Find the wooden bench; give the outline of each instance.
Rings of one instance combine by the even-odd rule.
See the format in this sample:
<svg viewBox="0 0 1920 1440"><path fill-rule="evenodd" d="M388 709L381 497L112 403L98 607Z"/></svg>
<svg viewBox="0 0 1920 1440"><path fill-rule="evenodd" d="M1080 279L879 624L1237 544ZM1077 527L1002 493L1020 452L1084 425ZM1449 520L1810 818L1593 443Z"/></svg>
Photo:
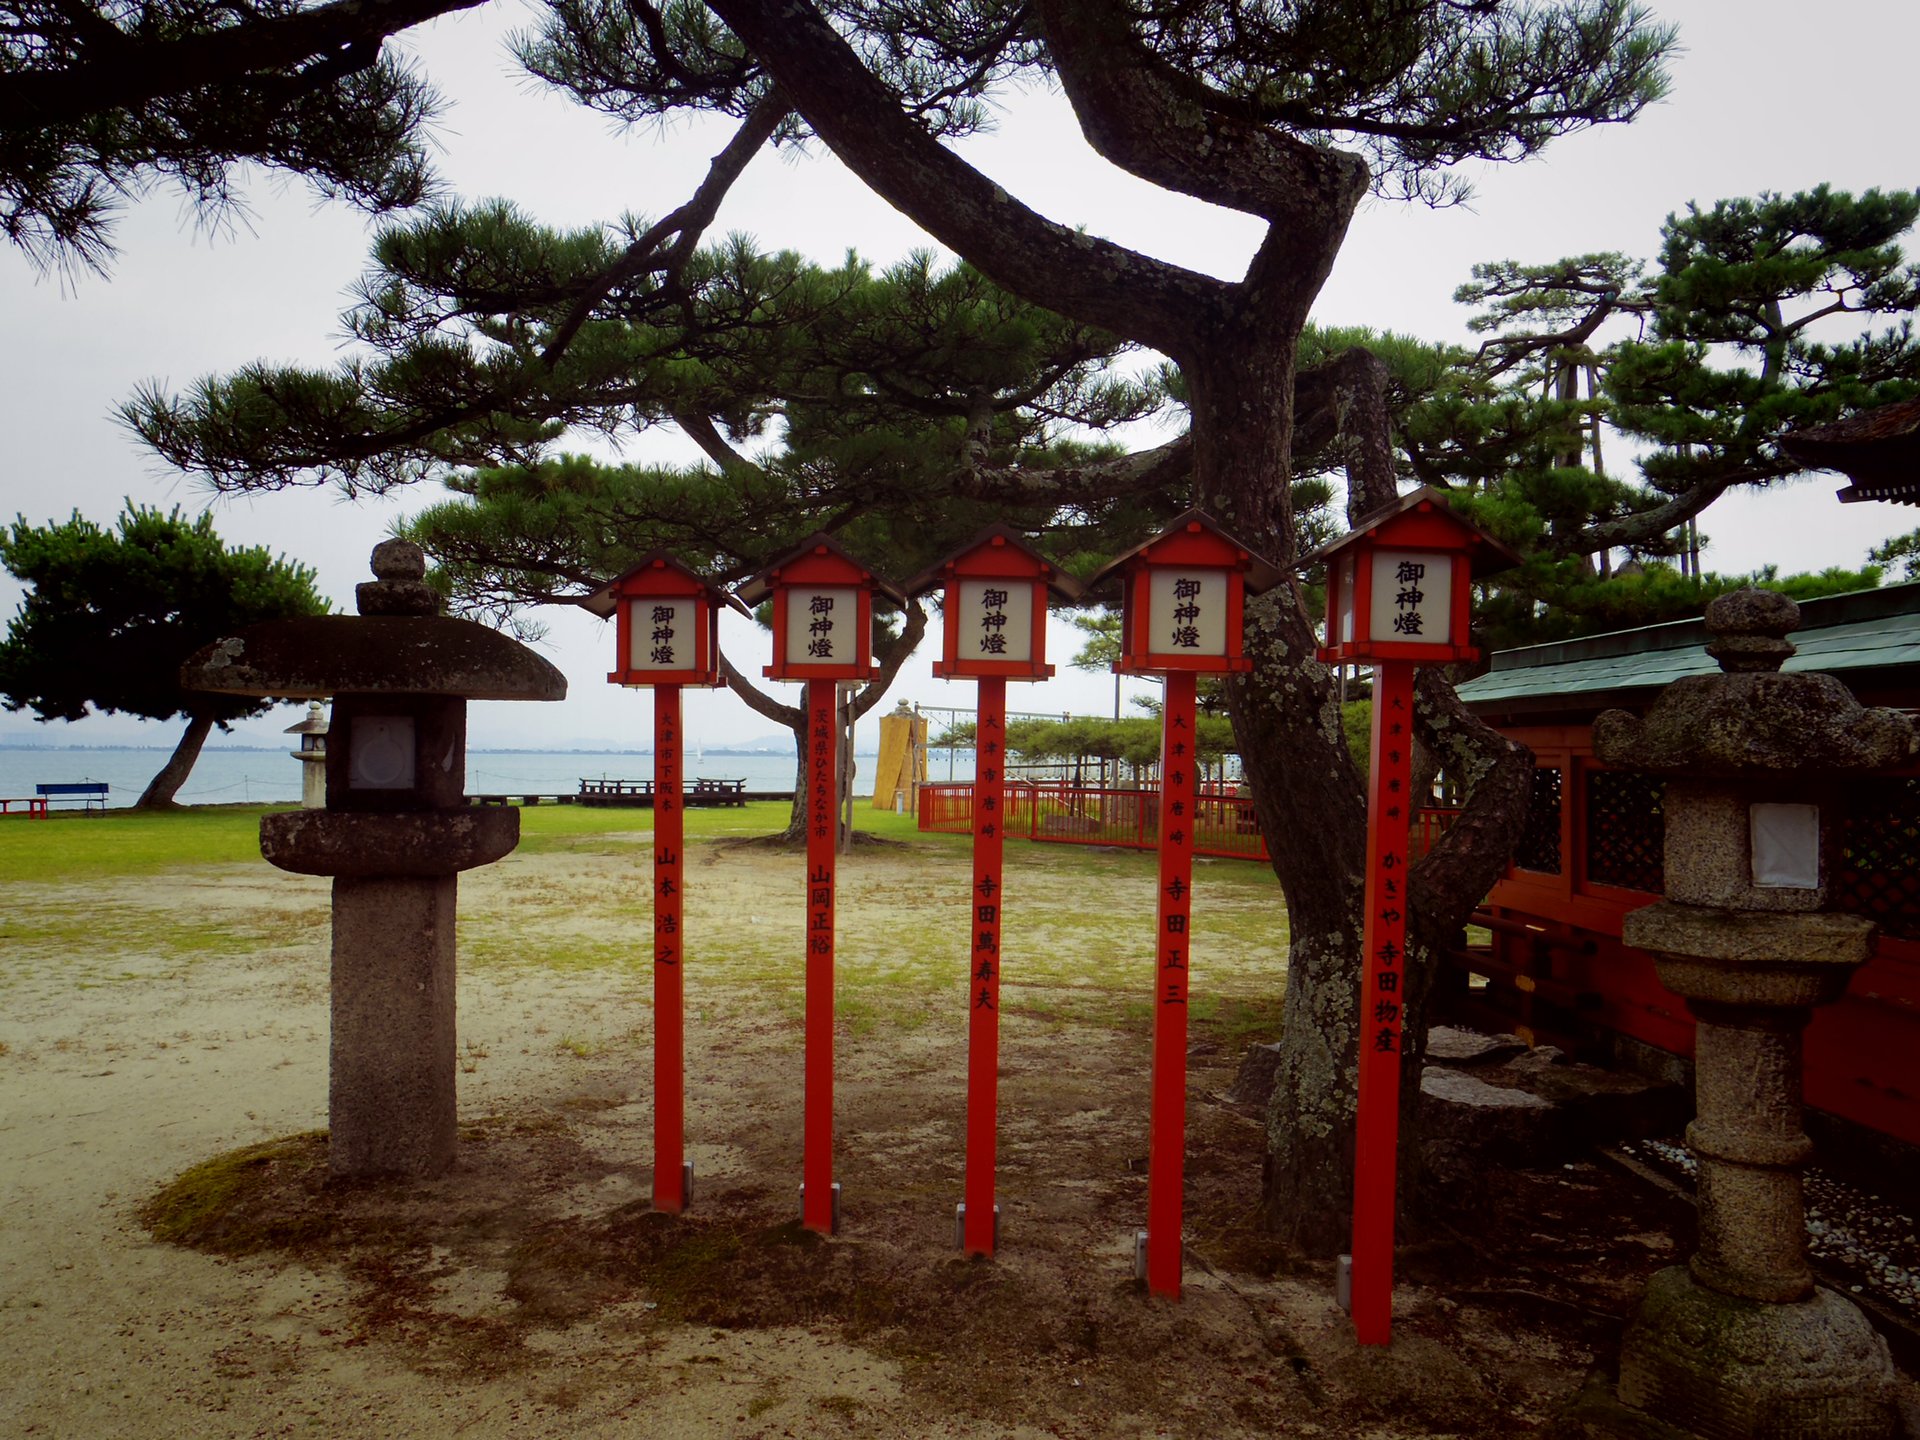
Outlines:
<svg viewBox="0 0 1920 1440"><path fill-rule="evenodd" d="M88 782L43 783L35 785L36 793L44 805L51 802L77 801L87 810L104 812L110 787L107 782Z"/></svg>
<svg viewBox="0 0 1920 1440"><path fill-rule="evenodd" d="M630 806L651 808L653 802L653 782L649 780L590 780L583 778L580 782L575 802L584 806Z"/></svg>
<svg viewBox="0 0 1920 1440"><path fill-rule="evenodd" d="M47 818L47 799L43 796L31 797L0 797L0 815L19 813L23 813L30 818ZM27 807L24 812L14 812L11 807L17 804Z"/></svg>

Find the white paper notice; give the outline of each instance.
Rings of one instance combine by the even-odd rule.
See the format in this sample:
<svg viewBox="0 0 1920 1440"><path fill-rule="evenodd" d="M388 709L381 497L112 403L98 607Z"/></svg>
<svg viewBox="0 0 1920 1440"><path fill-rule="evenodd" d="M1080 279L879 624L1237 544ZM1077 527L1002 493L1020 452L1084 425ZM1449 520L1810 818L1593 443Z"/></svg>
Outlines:
<svg viewBox="0 0 1920 1440"><path fill-rule="evenodd" d="M1819 884L1819 807L1807 804L1757 803L1750 805L1750 820L1753 884L1759 888L1817 888Z"/></svg>

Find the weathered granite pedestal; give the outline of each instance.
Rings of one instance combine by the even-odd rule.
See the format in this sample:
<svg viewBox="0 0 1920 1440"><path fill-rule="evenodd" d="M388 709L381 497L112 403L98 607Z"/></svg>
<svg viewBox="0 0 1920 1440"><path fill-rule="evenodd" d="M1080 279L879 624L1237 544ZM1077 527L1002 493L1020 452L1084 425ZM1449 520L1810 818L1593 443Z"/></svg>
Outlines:
<svg viewBox="0 0 1920 1440"><path fill-rule="evenodd" d="M1696 1019L1696 1116L1686 1135L1698 1162L1699 1251L1689 1263L1657 1274L1623 1341L1617 1399L1653 1424L1716 1440L1887 1440L1898 1433L1894 1374L1886 1346L1854 1304L1815 1285L1806 1260L1801 1168L1812 1150L1802 1128L1802 1034L1813 1006L1837 999L1870 951L1871 922L1823 910L1839 855L1832 776L1904 763L1914 742L1911 724L1896 711L1862 709L1839 681L1817 673L1774 673L1794 649L1783 637L1798 625L1798 608L1782 596L1748 590L1721 597L1708 608L1709 648L1725 673L1684 678L1667 689L1642 721L1618 710L1597 718L1595 754L1608 765L1665 774L1665 900L1626 917L1622 939L1653 954L1661 983L1685 998Z"/></svg>
<svg viewBox="0 0 1920 1440"><path fill-rule="evenodd" d="M182 670L190 689L296 698L335 696L326 757L326 808L270 815L261 822L261 852L280 869L333 877L329 1164L335 1175L438 1175L453 1163L456 1148L455 925L457 872L501 859L519 839L519 812L511 808L468 809L465 802L466 702L470 699L561 699L565 677L532 651L481 625L442 616L418 547L396 539L374 549L374 581L358 586L359 617L329 616L254 625L197 653Z"/></svg>

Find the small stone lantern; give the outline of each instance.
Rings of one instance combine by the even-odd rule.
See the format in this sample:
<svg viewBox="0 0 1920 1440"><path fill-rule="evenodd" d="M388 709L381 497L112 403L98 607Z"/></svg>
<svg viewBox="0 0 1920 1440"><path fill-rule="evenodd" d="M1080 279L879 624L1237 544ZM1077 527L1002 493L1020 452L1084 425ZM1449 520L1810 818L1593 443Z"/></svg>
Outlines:
<svg viewBox="0 0 1920 1440"><path fill-rule="evenodd" d="M531 650L482 625L440 615L438 594L424 581L425 555L411 542L388 540L372 551L375 580L357 587L359 615L297 618L251 626L196 653L181 670L187 689L246 695L335 698L326 756L326 809L277 813L261 820L261 852L279 869L333 877L329 1165L335 1175L436 1175L451 1167L455 1153L455 921L457 873L505 857L520 838L517 808L467 808L465 797L466 705L470 699L558 700L565 696L565 677Z"/></svg>
<svg viewBox="0 0 1920 1440"><path fill-rule="evenodd" d="M300 736L299 749L290 753L302 762L302 807L309 810L325 808L325 773L326 735L329 727L323 703L317 699L308 703L308 712L303 720L287 728L283 733Z"/></svg>
<svg viewBox="0 0 1920 1440"><path fill-rule="evenodd" d="M1836 1000L1870 952L1872 922L1825 909L1840 857L1836 778L1902 764L1915 744L1912 724L1895 710L1863 709L1839 680L1816 672L1775 673L1794 650L1784 637L1798 626L1798 606L1778 594L1746 589L1717 598L1706 611L1709 647L1724 673L1685 677L1667 688L1642 720L1617 710L1600 715L1594 726L1595 754L1609 766L1665 775L1665 900L1626 916L1622 939L1652 954L1661 983L1684 998L1696 1019L1696 1116L1686 1135L1698 1162L1699 1249L1688 1264L1656 1275L1623 1343L1618 1396L1626 1405L1701 1436L1764 1440L1889 1437L1897 1433L1893 1372L1885 1343L1851 1301L1815 1285L1806 1258L1802 1168L1812 1149L1802 1129L1802 1036L1813 1006Z"/></svg>

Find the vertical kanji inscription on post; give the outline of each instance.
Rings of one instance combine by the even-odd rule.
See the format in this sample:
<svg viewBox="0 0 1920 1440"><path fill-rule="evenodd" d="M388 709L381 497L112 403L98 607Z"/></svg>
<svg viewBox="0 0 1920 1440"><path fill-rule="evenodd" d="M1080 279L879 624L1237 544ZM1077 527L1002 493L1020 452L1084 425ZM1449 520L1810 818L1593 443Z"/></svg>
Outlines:
<svg viewBox="0 0 1920 1440"><path fill-rule="evenodd" d="M773 657L763 673L775 680L804 683L806 726L806 918L801 956L804 967L805 1031L801 1219L807 1229L829 1235L839 1229L838 1186L832 1181L834 1129L835 872L839 822L840 685L873 678L873 608L877 592L904 606L905 595L879 578L825 534L816 534L738 589L736 598L749 607L771 600Z"/></svg>
<svg viewBox="0 0 1920 1440"><path fill-rule="evenodd" d="M1470 581L1514 564L1514 554L1450 510L1441 494L1424 487L1370 513L1353 532L1307 556L1304 565L1325 565L1329 609L1319 659L1332 664L1370 663L1374 675L1362 940L1355 1019L1359 1039L1351 1288L1351 1310L1359 1343L1380 1346L1390 1343L1398 1123L1408 995L1408 836L1414 810L1422 803L1411 785L1416 666L1475 659L1478 652L1469 642Z"/></svg>
<svg viewBox="0 0 1920 1440"><path fill-rule="evenodd" d="M805 1033L802 1224L810 1230L829 1235L834 1231L833 1180L835 938L837 785L837 681L807 681L808 744L807 935L804 987Z"/></svg>
<svg viewBox="0 0 1920 1440"><path fill-rule="evenodd" d="M718 614L732 600L670 555L656 551L585 601L588 610L616 620L616 669L607 677L611 683L654 689L654 763L651 795L654 823L652 903L654 919L654 1208L679 1214L691 1204L691 1170L685 1146L685 932L683 906L684 795L682 689L719 686Z"/></svg>
<svg viewBox="0 0 1920 1440"><path fill-rule="evenodd" d="M1167 530L1108 565L1088 582L1095 588L1112 575L1124 584L1121 650L1117 673L1165 677L1159 808L1159 876L1151 964L1154 1023L1146 1228L1136 1235L1135 1268L1151 1293L1178 1299L1182 1275L1186 1052L1192 959L1190 940L1194 832L1201 789L1197 728L1198 676L1244 673L1252 667L1243 649L1245 597L1276 584L1281 575L1203 513L1194 510L1178 518Z"/></svg>
<svg viewBox="0 0 1920 1440"><path fill-rule="evenodd" d="M996 1194L1000 990L1005 957L1002 936L1006 780L1005 717L1008 680L1042 680L1054 672L1044 659L1048 591L1070 600L1079 598L1083 588L1004 526L994 525L905 586L911 595L942 589L943 655L933 666L936 677L977 679L976 764L972 795L973 872L965 932L965 1007L968 1042L965 1175L955 1230L956 1244L969 1255L992 1256L999 1241Z"/></svg>
<svg viewBox="0 0 1920 1440"><path fill-rule="evenodd" d="M973 823L974 845L968 1035L967 1148L962 1247L969 1254L991 1255L995 1247L995 1183L997 1152L997 1092L1001 966L1001 914L1003 893L1006 679L990 676L979 681Z"/></svg>
<svg viewBox="0 0 1920 1440"><path fill-rule="evenodd" d="M654 885L655 1143L654 1208L679 1214L688 1203L684 1182L684 974L681 955L684 893L682 859L684 848L683 773L681 767L681 686L665 685L655 687Z"/></svg>
<svg viewBox="0 0 1920 1440"><path fill-rule="evenodd" d="M1164 714L1155 973L1147 1227L1146 1281L1153 1293L1178 1295L1181 1281L1186 1059L1188 1039L1189 951L1193 864L1193 819L1198 791L1193 737L1196 720L1196 678L1192 672L1174 672L1167 676Z"/></svg>
<svg viewBox="0 0 1920 1440"><path fill-rule="evenodd" d="M1363 1344L1388 1344L1391 1324L1391 1287L1406 938L1406 874L1408 853L1413 667L1406 662L1384 662L1375 671L1362 977L1359 1010L1358 1138L1356 1152L1352 1310L1357 1336Z"/></svg>

